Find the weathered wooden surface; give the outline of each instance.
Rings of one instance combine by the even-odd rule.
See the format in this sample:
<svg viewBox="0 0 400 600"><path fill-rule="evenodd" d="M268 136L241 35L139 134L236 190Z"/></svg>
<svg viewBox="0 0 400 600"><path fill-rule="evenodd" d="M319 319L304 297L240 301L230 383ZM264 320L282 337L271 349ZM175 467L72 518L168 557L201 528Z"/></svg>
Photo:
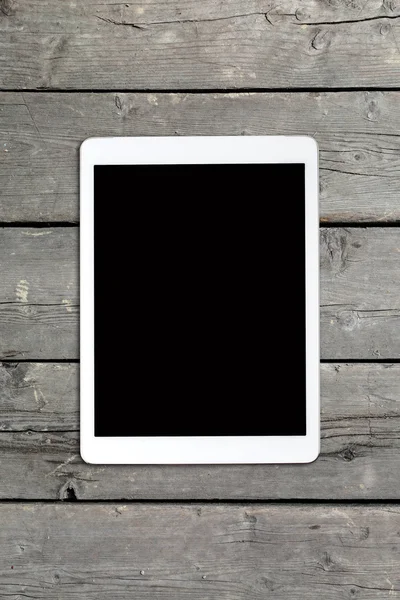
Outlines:
<svg viewBox="0 0 400 600"><path fill-rule="evenodd" d="M321 364L322 454L310 465L153 466L89 466L79 456L78 363L5 362L0 368L0 598L150 599L249 600L271 597L298 600L355 598L373 600L400 596L399 505L239 505L248 500L399 500L400 446L400 364ZM225 2L186 0L127 2L0 0L0 145L0 223L78 223L78 146L88 136L153 135L313 135L320 145L321 223L400 223L400 87L400 4L394 0L267 0L232 0ZM78 359L78 229L29 227L0 229L0 359ZM340 229L321 230L321 355L328 359L387 359L400 357L399 282L400 228ZM235 500L239 504L187 505L136 503L130 500L204 500ZM279 313L279 302L270 316L291 328L290 315ZM285 220L290 218L290 198L278 224L285 245ZM21 504L25 500L83 500L72 503ZM109 368L120 378L118 358L111 349ZM240 93L244 90L280 89L286 93ZM365 88L370 91L327 92L327 89ZM117 225L120 215L110 209L110 227ZM288 378L296 356L286 356ZM109 314L121 309L118 292ZM243 418L257 418L257 411L246 409ZM178 93L160 93L156 90L182 90Z"/></svg>
<svg viewBox="0 0 400 600"><path fill-rule="evenodd" d="M399 295L400 273L399 269L400 253L400 228L382 229L347 229L330 228L321 230L320 256L321 260L320 283L321 307L321 358L398 358L400 354L400 316Z"/></svg>
<svg viewBox="0 0 400 600"><path fill-rule="evenodd" d="M73 227L60 229L30 228L0 228L1 283L0 300L0 318L2 325L0 344L1 358L36 358L59 359L76 358L78 353L78 328L79 306L78 269L78 229Z"/></svg>
<svg viewBox="0 0 400 600"><path fill-rule="evenodd" d="M225 135L298 134L315 136L320 148L321 220L327 222L396 221L400 220L400 176L400 138L396 132L400 130L400 92L236 94L126 94L117 92L103 94L53 93L49 94L15 93L0 93L0 198L0 221L78 221L78 146L88 136L151 135ZM286 214L290 217L289 205Z"/></svg>
<svg viewBox="0 0 400 600"><path fill-rule="evenodd" d="M47 363L3 362L0 367L0 388L1 392L0 417L0 432L7 431L58 431L79 430L79 365L72 363Z"/></svg>
<svg viewBox="0 0 400 600"><path fill-rule="evenodd" d="M164 505L126 505L104 504L80 505L23 504L2 506L0 513L0 596L6 598L86 599L111 600L116 598L159 599L255 600L272 597L284 600L308 598L316 600L338 598L389 599L400 594L400 574L399 543L400 515L398 507L332 506L300 506Z"/></svg>
<svg viewBox="0 0 400 600"><path fill-rule="evenodd" d="M400 364L321 364L322 447L321 457L310 465L160 466L112 466L86 465L79 457L78 365L74 364L53 364L5 363L0 369L2 404L0 415L0 498L41 499L64 499L73 495L81 500L100 499L291 499L397 499L400 495Z"/></svg>
<svg viewBox="0 0 400 600"><path fill-rule="evenodd" d="M326 359L377 358L398 358L400 354L399 262L400 258L400 229L395 228L326 228L321 230L321 356ZM78 266L78 228L0 228L0 244L2 279L0 294L0 317L2 324L2 334L0 340L0 357L4 359L78 359L78 323L79 313ZM282 315L287 320L291 315Z"/></svg>
<svg viewBox="0 0 400 600"><path fill-rule="evenodd" d="M0 54L7 59L1 70L0 87L4 89L26 88L47 89L193 89L318 87L397 86L400 78L398 4L391 0L378 0L347 2L322 2L311 0L299 3L292 0L238 0L222 3L187 0L161 2L121 3L95 2L88 0L73 3L50 0L45 2L2 0Z"/></svg>

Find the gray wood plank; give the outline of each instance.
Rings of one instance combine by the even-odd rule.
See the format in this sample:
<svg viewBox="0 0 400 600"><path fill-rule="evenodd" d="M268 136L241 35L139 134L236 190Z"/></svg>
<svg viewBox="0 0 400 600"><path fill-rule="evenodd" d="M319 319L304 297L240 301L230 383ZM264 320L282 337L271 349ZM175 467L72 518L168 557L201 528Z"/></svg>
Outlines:
<svg viewBox="0 0 400 600"><path fill-rule="evenodd" d="M78 283L78 228L69 227L56 229L38 228L0 228L0 254L2 258L1 269L2 282L0 294L0 319L2 323L2 333L0 341L0 354L2 358L14 358L63 359L76 358L78 353L79 288Z"/></svg>
<svg viewBox="0 0 400 600"><path fill-rule="evenodd" d="M366 358L370 359L387 357L398 358L400 354L400 337L397 332L400 324L399 288L400 278L399 274L400 230L396 228L380 229L350 229L329 228L321 230L320 241L320 251L321 267L320 276L321 314L321 358Z"/></svg>
<svg viewBox="0 0 400 600"><path fill-rule="evenodd" d="M79 365L72 363L48 363L4 362L0 365L1 408L0 413L0 431L58 431L77 430L79 426Z"/></svg>
<svg viewBox="0 0 400 600"><path fill-rule="evenodd" d="M400 128L400 93L363 92L355 93L197 94L127 94L118 92L105 94L25 94L0 93L0 127L2 142L0 149L0 221L78 221L78 146L88 136L155 135L245 135L296 134L314 136L320 145L321 221L398 221L400 217L398 198L400 193L400 138L396 133Z"/></svg>
<svg viewBox="0 0 400 600"><path fill-rule="evenodd" d="M400 356L400 309L398 300L400 228L322 228L321 233L321 357L328 359L394 359ZM2 258L2 285L0 291L0 317L2 324L2 335L0 339L0 359L78 359L78 323L79 313L78 266L78 228L0 228L0 251ZM290 319L290 315L281 315L282 320Z"/></svg>
<svg viewBox="0 0 400 600"><path fill-rule="evenodd" d="M2 386L2 408L0 414L0 499L64 499L74 494L79 500L128 499L237 499L398 499L400 495L400 364L321 364L322 451L317 461L309 465L151 466L116 466L86 465L79 457L78 410L78 365L24 364L3 364L0 370ZM290 377L290 361L286 368Z"/></svg>
<svg viewBox="0 0 400 600"><path fill-rule="evenodd" d="M371 0L367 2L320 2L308 0L300 4L292 0L273 0L265 4L259 0L235 0L228 3L202 2L187 0L161 2L121 3L97 2L82 0L76 4L51 0L39 4L34 0L19 2L3 1L0 54L8 58L1 71L0 86L4 89L26 88L47 89L192 89L320 87L397 86L400 78L399 49L399 7L392 1Z"/></svg>
<svg viewBox="0 0 400 600"><path fill-rule="evenodd" d="M185 506L172 505L62 504L8 504L0 506L0 561L0 593L1 597L86 600L92 597L98 600L112 600L116 598L159 599L256 600L272 596L281 600L307 598L316 600L338 598L385 599L399 596L400 588L398 551L400 520L399 506L340 506L208 505L197 504Z"/></svg>

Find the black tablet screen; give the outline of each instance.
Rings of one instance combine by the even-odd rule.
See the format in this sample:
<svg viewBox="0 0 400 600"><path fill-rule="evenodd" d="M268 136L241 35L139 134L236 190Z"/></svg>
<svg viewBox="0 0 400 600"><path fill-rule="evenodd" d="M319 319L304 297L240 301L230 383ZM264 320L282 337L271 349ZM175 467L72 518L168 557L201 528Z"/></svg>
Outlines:
<svg viewBox="0 0 400 600"><path fill-rule="evenodd" d="M221 165L94 166L95 275L95 436L185 436L306 435L305 365L305 201L304 164L225 164Z"/></svg>

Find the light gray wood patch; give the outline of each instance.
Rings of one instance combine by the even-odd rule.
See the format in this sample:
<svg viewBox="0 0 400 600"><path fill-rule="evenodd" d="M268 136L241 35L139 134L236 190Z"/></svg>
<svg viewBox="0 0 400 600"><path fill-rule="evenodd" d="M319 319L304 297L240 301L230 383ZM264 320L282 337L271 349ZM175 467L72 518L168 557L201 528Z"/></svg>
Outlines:
<svg viewBox="0 0 400 600"><path fill-rule="evenodd" d="M299 3L292 0L264 2L257 0L236 0L226 3L186 1L124 3L81 1L74 4L52 0L40 4L40 11L35 0L20 2L2 1L0 53L8 58L1 72L0 85L3 89L210 89L320 87L396 87L400 76L399 53L399 9L395 2L376 0L366 2L320 2L313 0Z"/></svg>
<svg viewBox="0 0 400 600"><path fill-rule="evenodd" d="M255 600L272 596L282 600L307 597L313 600L336 598L362 598L387 599L398 595L400 588L398 551L400 522L398 506L327 506L205 505L128 505L111 503L86 505L18 504L3 505L0 510L1 546L0 593L2 597L26 597L63 600L67 598L109 600L120 598L175 600L197 599Z"/></svg>
<svg viewBox="0 0 400 600"><path fill-rule="evenodd" d="M239 94L128 94L118 92L101 94L76 93L24 94L0 93L0 127L1 135L0 158L0 220L5 222L20 221L78 221L78 146L88 136L211 135L312 135L318 141L320 150L320 210L322 222L398 221L400 217L398 198L400 194L400 138L396 132L400 130L400 92ZM285 199L284 218L290 218L290 199Z"/></svg>
<svg viewBox="0 0 400 600"><path fill-rule="evenodd" d="M400 364L321 364L321 411L322 451L317 461L308 465L154 466L118 466L86 465L79 457L78 408L78 365L20 364L4 364L0 369L3 402L0 417L0 498L41 499L64 499L73 495L81 500L124 499L230 499L234 500L249 499L395 499L399 498L400 444ZM245 414L246 418L260 419L249 398ZM118 361L109 361L116 377L126 377L118 369ZM291 361L287 360L287 371L289 378ZM127 394L131 386L127 379Z"/></svg>

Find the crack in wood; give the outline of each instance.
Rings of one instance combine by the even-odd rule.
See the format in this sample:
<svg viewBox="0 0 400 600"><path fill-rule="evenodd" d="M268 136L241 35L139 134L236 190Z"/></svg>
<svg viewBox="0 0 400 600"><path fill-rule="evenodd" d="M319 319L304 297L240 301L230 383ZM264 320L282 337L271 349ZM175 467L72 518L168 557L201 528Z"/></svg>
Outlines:
<svg viewBox="0 0 400 600"><path fill-rule="evenodd" d="M399 19L400 15L380 15L382 16L369 17L358 19L352 19L336 21L331 21L309 22L299 22L295 24L297 25L305 26L334 25L351 24L367 22L381 20L385 19L394 20Z"/></svg>
<svg viewBox="0 0 400 600"><path fill-rule="evenodd" d="M56 307L61 307L65 309L67 305L69 309L70 308L79 308L80 304L53 303L26 303L24 302L22 306L25 307L33 306ZM21 307L21 303L20 302L10 301L0 301L0 306L3 305L13 305L17 307Z"/></svg>
<svg viewBox="0 0 400 600"><path fill-rule="evenodd" d="M328 171L342 174L346 174L365 177L376 177L378 176L372 173L363 173L350 171L339 169L335 169L330 167L326 167L320 166L319 169L321 171ZM396 176L394 175L384 175L380 172L379 177L386 178L392 178Z"/></svg>
<svg viewBox="0 0 400 600"><path fill-rule="evenodd" d="M39 137L43 139L42 136L42 135L34 119L29 107L27 103L23 92L21 92L21 94L24 104L31 119L34 127Z"/></svg>
<svg viewBox="0 0 400 600"><path fill-rule="evenodd" d="M240 14L227 16L223 17L205 18L196 19L196 18L169 20L162 21L142 22L136 22L116 21L116 20L96 15L96 18L108 23L118 26L128 26L139 29L144 30L149 26L176 24L211 22L230 20L237 18L244 18L252 16L261 15L263 16L272 24L269 20L266 12L250 12Z"/></svg>
<svg viewBox="0 0 400 600"><path fill-rule="evenodd" d="M124 22L116 21L112 19L103 17L96 15L96 18L107 23L118 26L128 26L137 29L141 30L145 29L145 28L135 23L128 22Z"/></svg>

